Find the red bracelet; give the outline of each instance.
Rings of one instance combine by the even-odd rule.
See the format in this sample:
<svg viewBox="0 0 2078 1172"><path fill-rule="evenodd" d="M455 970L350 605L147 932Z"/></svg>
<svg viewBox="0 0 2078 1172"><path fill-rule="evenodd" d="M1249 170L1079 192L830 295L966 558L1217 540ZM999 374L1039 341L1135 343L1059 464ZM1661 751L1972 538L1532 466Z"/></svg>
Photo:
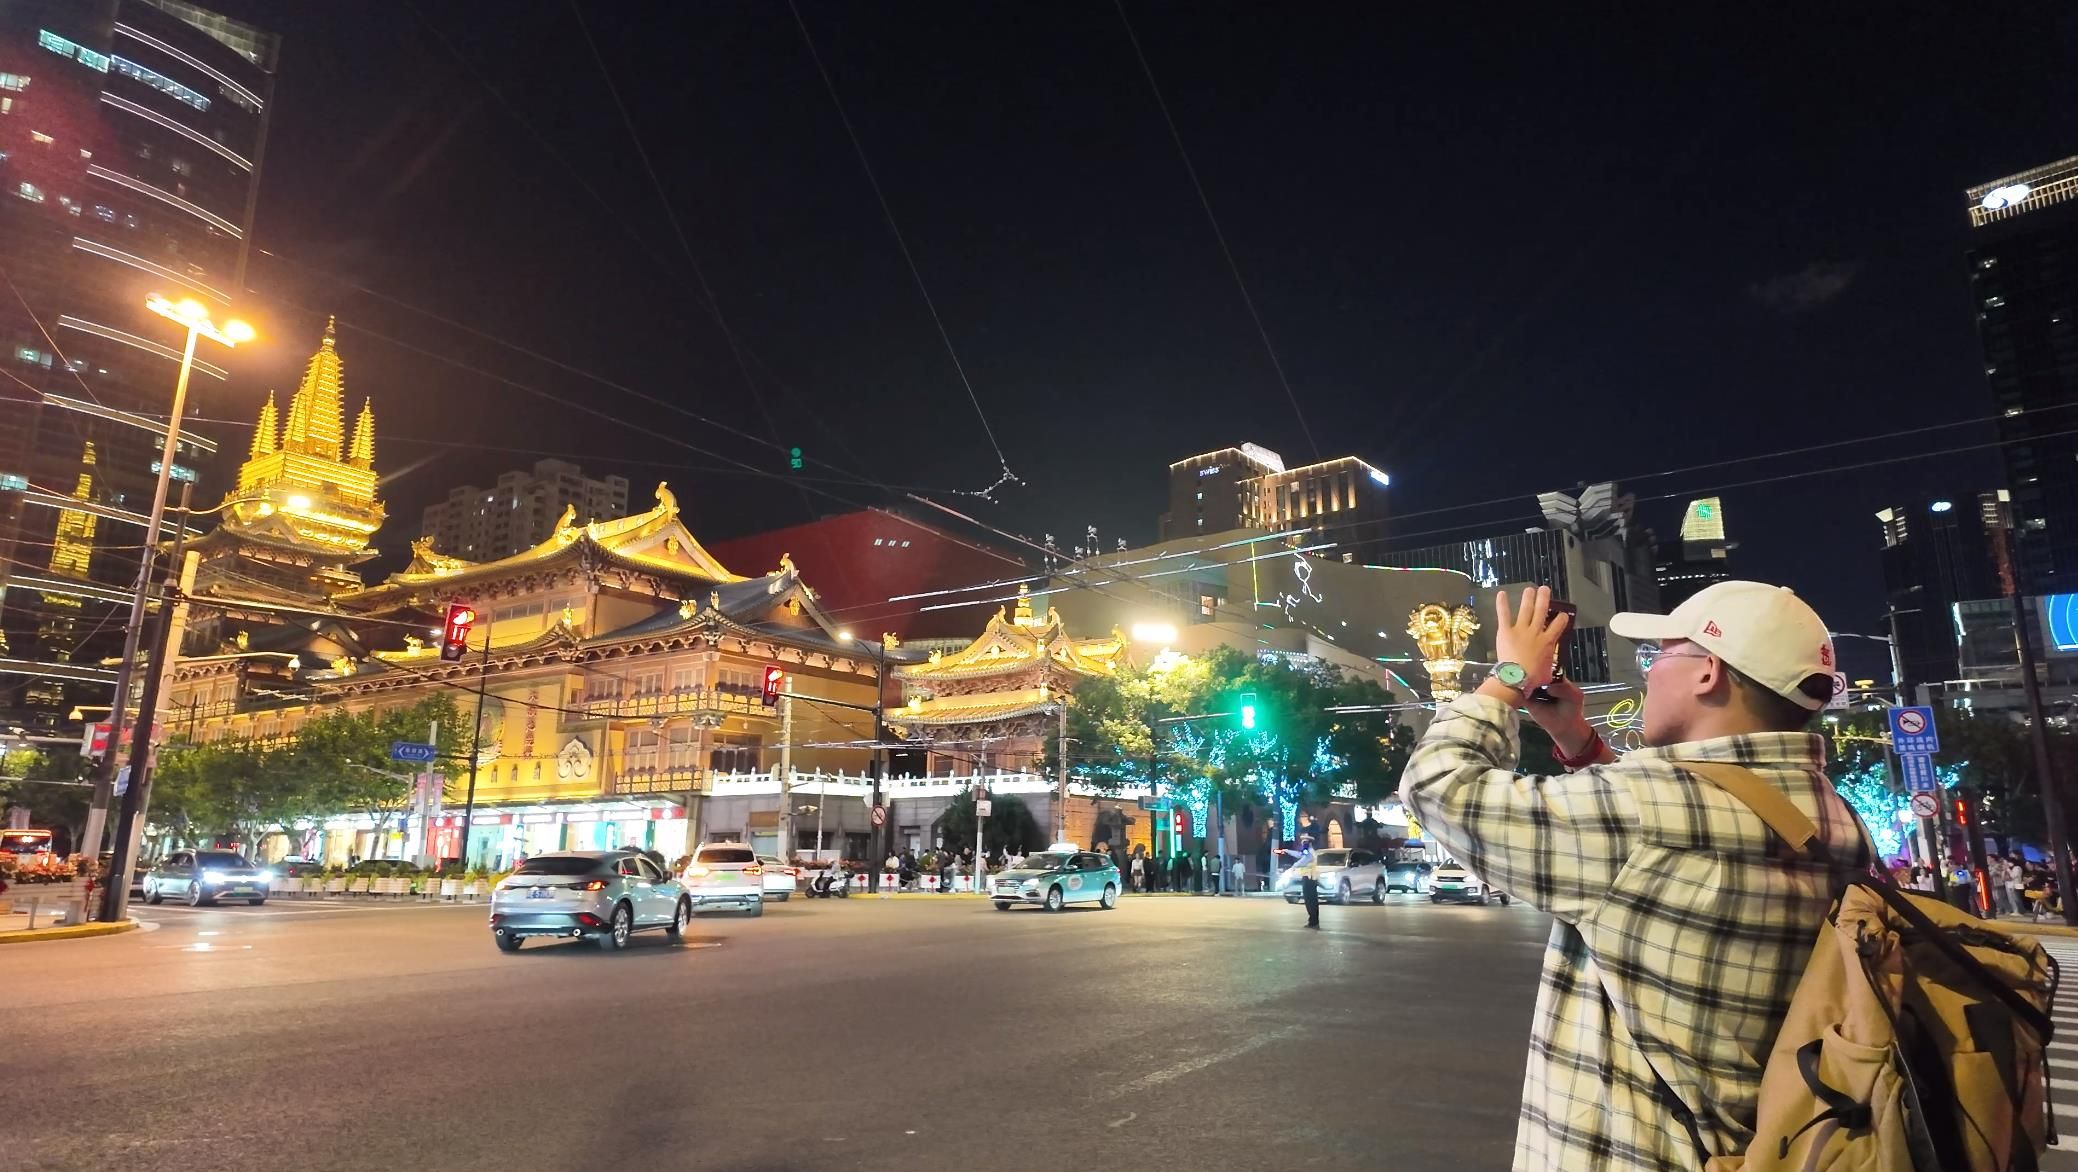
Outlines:
<svg viewBox="0 0 2078 1172"><path fill-rule="evenodd" d="M1558 746L1554 738L1553 747L1554 758L1568 771L1574 771L1594 764L1604 743L1598 731L1591 729L1591 738L1577 758L1569 758Z"/></svg>

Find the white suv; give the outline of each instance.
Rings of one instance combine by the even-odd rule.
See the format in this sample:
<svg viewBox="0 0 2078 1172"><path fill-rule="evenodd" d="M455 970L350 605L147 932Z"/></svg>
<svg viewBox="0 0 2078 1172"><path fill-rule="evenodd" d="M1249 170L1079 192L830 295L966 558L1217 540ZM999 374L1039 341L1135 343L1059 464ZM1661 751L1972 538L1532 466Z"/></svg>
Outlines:
<svg viewBox="0 0 2078 1172"><path fill-rule="evenodd" d="M682 882L696 912L716 907L732 907L755 916L763 915L765 868L748 844L711 841L698 847L683 872Z"/></svg>

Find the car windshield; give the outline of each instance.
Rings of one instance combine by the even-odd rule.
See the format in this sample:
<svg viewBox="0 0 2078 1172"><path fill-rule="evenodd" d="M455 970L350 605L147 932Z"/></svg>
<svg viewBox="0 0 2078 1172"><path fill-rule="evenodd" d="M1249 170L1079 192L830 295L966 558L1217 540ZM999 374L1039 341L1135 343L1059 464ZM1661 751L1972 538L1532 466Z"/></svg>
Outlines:
<svg viewBox="0 0 2078 1172"><path fill-rule="evenodd" d="M1043 852L1030 855L1023 865L1024 869L1047 870L1066 867L1074 856L1066 852Z"/></svg>
<svg viewBox="0 0 2078 1172"><path fill-rule="evenodd" d="M513 872L518 875L536 875L569 876L586 874L600 867L599 859L582 856L540 856L525 860Z"/></svg>
<svg viewBox="0 0 2078 1172"><path fill-rule="evenodd" d="M1348 852L1341 850L1330 850L1320 852L1316 855L1318 864L1324 866L1344 866L1347 862Z"/></svg>
<svg viewBox="0 0 2078 1172"><path fill-rule="evenodd" d="M251 866L243 856L232 852L200 852L197 857L197 865L206 868L231 869L242 869Z"/></svg>
<svg viewBox="0 0 2078 1172"><path fill-rule="evenodd" d="M751 863L757 861L754 854L748 847L702 847L697 856L697 862L704 864L730 864Z"/></svg>

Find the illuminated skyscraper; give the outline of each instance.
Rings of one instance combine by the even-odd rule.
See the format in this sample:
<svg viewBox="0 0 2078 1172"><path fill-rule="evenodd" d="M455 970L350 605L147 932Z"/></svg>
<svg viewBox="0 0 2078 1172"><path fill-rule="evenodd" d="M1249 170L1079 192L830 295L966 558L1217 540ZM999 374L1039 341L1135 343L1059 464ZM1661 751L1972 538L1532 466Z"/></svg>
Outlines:
<svg viewBox="0 0 2078 1172"><path fill-rule="evenodd" d="M1728 555L1737 544L1728 540L1722 504L1718 497L1713 496L1689 501L1679 531L1679 541L1662 547L1655 567L1661 606L1670 610L1708 586L1731 578Z"/></svg>
<svg viewBox="0 0 2078 1172"><path fill-rule="evenodd" d="M133 583L182 341L176 326L144 309L147 292L195 298L223 317L240 289L274 80L277 37L181 0L10 0L0 6L0 233L10 287L0 291L0 565L0 720L47 728L62 723L71 705L108 703L108 673L97 665L120 650L128 593ZM227 370L205 355L195 361L189 409L202 418L225 412ZM215 443L184 428L171 476L191 483L207 476Z"/></svg>
<svg viewBox="0 0 2078 1172"><path fill-rule="evenodd" d="M1968 189L1966 196L1971 230L1970 275L1985 369L2000 417L2001 455L2010 492L2017 548L2015 558L2026 594L2078 593L2078 436L2071 435L2074 406L2078 406L2078 155Z"/></svg>

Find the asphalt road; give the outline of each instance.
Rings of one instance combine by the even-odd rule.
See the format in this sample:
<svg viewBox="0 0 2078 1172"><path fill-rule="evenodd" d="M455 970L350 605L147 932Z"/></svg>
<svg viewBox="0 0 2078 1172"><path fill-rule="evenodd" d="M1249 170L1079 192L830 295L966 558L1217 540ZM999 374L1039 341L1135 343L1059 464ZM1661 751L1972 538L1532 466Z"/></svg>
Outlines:
<svg viewBox="0 0 2078 1172"><path fill-rule="evenodd" d="M1280 901L1130 896L1116 911L998 912L968 896L902 900L792 901L757 919L722 914L696 920L686 948L649 935L618 956L577 944L535 941L511 957L494 950L480 907L140 909L157 929L103 939L0 948L0 1012L9 1060L0 1079L0 1126L11 1169L485 1169L598 1170L618 1167L750 1170L1369 1167L1463 1171L1506 1167L1545 919L1524 907L1436 907L1406 896L1385 907L1326 908L1319 933Z"/></svg>

